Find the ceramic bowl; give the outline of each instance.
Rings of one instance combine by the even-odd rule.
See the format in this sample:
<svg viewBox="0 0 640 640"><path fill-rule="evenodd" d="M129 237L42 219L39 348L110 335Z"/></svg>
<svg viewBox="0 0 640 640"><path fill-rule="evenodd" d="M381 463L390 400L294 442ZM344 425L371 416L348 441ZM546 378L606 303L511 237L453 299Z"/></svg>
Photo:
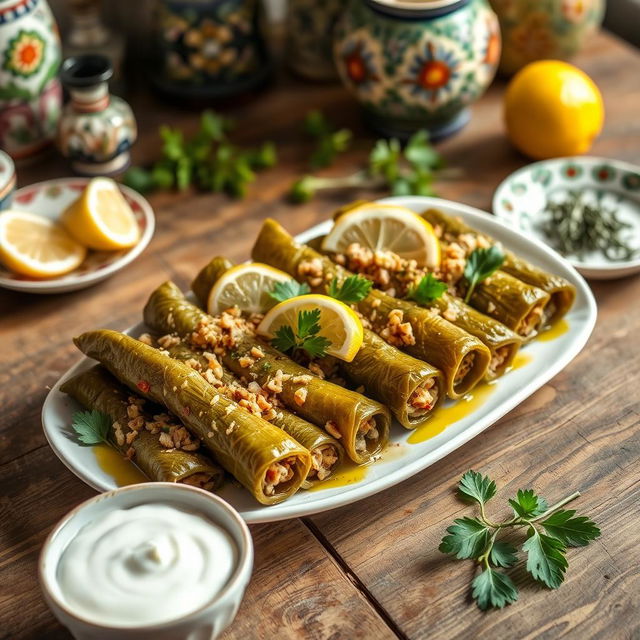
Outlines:
<svg viewBox="0 0 640 640"><path fill-rule="evenodd" d="M97 496L82 503L63 518L54 528L45 541L39 558L39 580L46 601L59 621L70 630L76 640L189 640L214 639L233 621L250 579L253 561L253 548L251 536L247 526L236 511L223 500L210 492L181 484L156 482L126 486ZM125 509L153 502L169 503L183 509L203 515L226 530L234 541L238 550L238 562L235 570L224 589L206 605L187 615L166 623L143 627L111 627L95 623L73 611L65 601L56 578L57 565L64 550L80 529L95 518L115 509Z"/></svg>
<svg viewBox="0 0 640 640"><path fill-rule="evenodd" d="M12 202L16 184L16 177L14 164L10 156L6 153L0 150L0 211L10 208Z"/></svg>
<svg viewBox="0 0 640 640"><path fill-rule="evenodd" d="M122 185L118 186L132 210L140 231L140 240L132 248L120 251L90 251L81 265L72 272L55 278L38 280L10 272L0 264L0 287L29 293L48 294L69 292L91 286L109 277L126 266L141 254L152 238L155 226L155 219L153 211L147 200L137 192ZM80 195L88 183L89 178L62 178L36 183L15 191L11 208L15 210L24 210L53 219L58 219L66 207Z"/></svg>
<svg viewBox="0 0 640 640"><path fill-rule="evenodd" d="M548 199L555 200L560 199L569 191L577 190L585 193L585 198L598 198L603 205L616 209L620 219L631 225L621 236L639 251L632 260L612 261L598 251L591 252L582 259L570 255L564 256L583 276L593 279L612 279L640 272L640 167L611 159L592 157L565 157L530 164L507 177L498 187L493 198L493 211L496 217L517 230L553 246L553 242L542 229L545 219L544 210Z"/></svg>

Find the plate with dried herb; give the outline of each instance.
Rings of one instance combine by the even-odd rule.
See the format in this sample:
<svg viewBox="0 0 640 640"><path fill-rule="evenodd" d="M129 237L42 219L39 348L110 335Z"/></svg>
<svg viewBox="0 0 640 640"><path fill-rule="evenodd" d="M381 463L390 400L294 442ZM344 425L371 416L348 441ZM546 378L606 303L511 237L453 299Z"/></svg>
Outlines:
<svg viewBox="0 0 640 640"><path fill-rule="evenodd" d="M560 253L585 277L595 279L612 279L640 272L640 167L619 161L596 157L565 157L531 164L513 173L500 184L493 197L493 211L496 217L518 230L544 242Z"/></svg>

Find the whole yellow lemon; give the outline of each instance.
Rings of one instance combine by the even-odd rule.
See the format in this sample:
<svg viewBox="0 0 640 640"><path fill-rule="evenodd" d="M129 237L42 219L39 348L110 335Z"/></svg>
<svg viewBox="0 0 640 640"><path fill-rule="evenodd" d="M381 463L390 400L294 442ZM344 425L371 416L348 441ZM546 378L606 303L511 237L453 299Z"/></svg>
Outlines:
<svg viewBox="0 0 640 640"><path fill-rule="evenodd" d="M524 154L535 159L542 159L586 153L603 127L604 109L601 93L593 81L582 71L570 64L555 60L542 60L527 65L516 74L510 82L505 95L504 112L508 135L512 143Z"/></svg>

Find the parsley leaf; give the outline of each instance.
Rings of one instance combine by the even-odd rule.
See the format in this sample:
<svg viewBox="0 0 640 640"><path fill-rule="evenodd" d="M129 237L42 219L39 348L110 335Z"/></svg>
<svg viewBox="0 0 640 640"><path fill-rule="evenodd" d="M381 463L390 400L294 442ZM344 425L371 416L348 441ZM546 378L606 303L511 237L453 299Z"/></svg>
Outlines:
<svg viewBox="0 0 640 640"><path fill-rule="evenodd" d="M305 283L300 283L293 279L282 282L276 282L268 295L274 299L280 302L291 298L310 293L310 287Z"/></svg>
<svg viewBox="0 0 640 640"><path fill-rule="evenodd" d="M326 353L327 349L331 346L331 341L325 337L317 335L320 330L320 321L321 313L320 309L314 309L310 310L302 310L298 312L297 323L297 327L295 331L290 325L282 325L276 332L271 344L280 351L285 352L303 350L307 352L310 357L323 357Z"/></svg>
<svg viewBox="0 0 640 640"><path fill-rule="evenodd" d="M441 552L455 555L458 559L471 558L477 558L485 551L490 539L490 531L486 524L475 518L464 517L464 518L454 520L454 524L447 528L448 535L443 538L439 547Z"/></svg>
<svg viewBox="0 0 640 640"><path fill-rule="evenodd" d="M501 608L508 604L515 602L518 598L518 592L512 581L507 575L489 568L487 568L474 579L472 583L472 595L481 610L486 610L491 607Z"/></svg>
<svg viewBox="0 0 640 640"><path fill-rule="evenodd" d="M489 560L492 565L506 568L514 565L517 561L517 549L509 543L501 541L495 541L493 544L489 553Z"/></svg>
<svg viewBox="0 0 640 640"><path fill-rule="evenodd" d="M321 111L317 110L312 110L306 116L304 122L304 131L317 140L317 146L310 159L310 166L315 169L328 166L332 164L337 154L345 151L348 147L352 138L352 132L347 129L334 130L332 123L327 119Z"/></svg>
<svg viewBox="0 0 640 640"><path fill-rule="evenodd" d="M468 501L475 501L480 504L484 504L494 496L496 492L496 484L486 476L472 470L468 470L462 477L458 487L459 497Z"/></svg>
<svg viewBox="0 0 640 640"><path fill-rule="evenodd" d="M333 278L328 289L328 295L347 304L357 303L365 299L368 295L374 283L366 278L359 275L351 275L344 280L340 286L338 286L338 278Z"/></svg>
<svg viewBox="0 0 640 640"><path fill-rule="evenodd" d="M540 523L549 535L561 541L565 546L572 547L586 546L591 541L600 536L600 529L589 518L584 516L574 517L576 510L559 510L551 515Z"/></svg>
<svg viewBox="0 0 640 640"><path fill-rule="evenodd" d="M467 282L468 286L464 301L468 302L477 284L488 278L500 268L505 260L505 256L501 248L496 245L486 248L478 248L471 252L466 261L464 272L464 277Z"/></svg>
<svg viewBox="0 0 640 640"><path fill-rule="evenodd" d="M441 297L447 289L447 284L439 280L431 273L424 276L417 285L414 285L408 290L407 299L413 300L421 304L427 304L432 302Z"/></svg>
<svg viewBox="0 0 640 640"><path fill-rule="evenodd" d="M516 516L527 519L539 515L547 509L547 504L545 499L536 495L531 488L527 490L518 490L516 500L509 499L509 503L512 507Z"/></svg>
<svg viewBox="0 0 640 640"><path fill-rule="evenodd" d="M564 579L564 574L568 566L565 555L565 545L556 538L541 533L532 525L528 530L529 537L523 545L522 549L527 553L527 570L536 580L541 582L550 588L554 589L560 586Z"/></svg>
<svg viewBox="0 0 640 640"><path fill-rule="evenodd" d="M94 445L104 443L108 443L108 435L112 422L109 416L96 410L88 412L75 412L72 418L72 428L76 433L80 442L86 445Z"/></svg>

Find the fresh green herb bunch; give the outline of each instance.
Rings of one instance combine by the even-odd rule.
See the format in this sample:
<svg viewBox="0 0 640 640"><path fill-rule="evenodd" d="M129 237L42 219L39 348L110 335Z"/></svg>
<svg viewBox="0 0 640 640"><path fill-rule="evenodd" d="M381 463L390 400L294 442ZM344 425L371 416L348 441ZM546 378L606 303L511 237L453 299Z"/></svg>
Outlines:
<svg viewBox="0 0 640 640"><path fill-rule="evenodd" d="M331 341L324 337L319 335L321 312L319 308L310 310L302 310L298 312L296 327L284 325L277 330L271 342L274 347L283 353L300 351L304 351L312 358L325 356L328 349L331 345Z"/></svg>
<svg viewBox="0 0 640 640"><path fill-rule="evenodd" d="M389 189L393 195L434 195L433 184L437 172L445 166L440 154L430 145L427 132L423 130L413 135L403 149L398 139L378 140L370 152L366 168L348 176L329 178L306 175L297 180L292 186L290 196L295 202L304 202L310 200L316 192L325 189L352 188Z"/></svg>
<svg viewBox="0 0 640 640"><path fill-rule="evenodd" d="M310 158L310 165L312 169L317 169L328 166L332 164L337 154L344 152L348 147L352 139L352 132L346 128L336 130L332 124L324 115L320 110L312 110L306 116L304 122L304 128L305 132L316 139L317 146Z"/></svg>
<svg viewBox="0 0 640 640"><path fill-rule="evenodd" d="M407 294L407 299L416 301L420 304L428 304L440 298L447 289L447 284L436 278L432 273L428 273L416 284L411 287Z"/></svg>
<svg viewBox="0 0 640 640"><path fill-rule="evenodd" d="M273 166L277 160L274 143L266 142L260 148L242 149L230 143L227 136L234 126L231 121L211 111L206 111L202 114L200 128L192 138L186 140L182 131L165 126L160 127L160 135L163 141L162 156L151 168L133 167L124 176L123 183L143 193L156 189L176 189L183 190L193 185L201 189L216 192L224 192L237 197L243 197L246 193L248 185L254 180L256 171Z"/></svg>
<svg viewBox="0 0 640 640"><path fill-rule="evenodd" d="M549 507L545 499L537 495L530 489L518 491L516 497L508 501L513 511L513 517L500 522L495 522L487 517L484 506L496 493L496 484L486 476L471 470L463 475L458 487L459 497L464 501L477 503L480 507L480 516L475 518L467 517L456 519L443 538L439 548L444 553L453 555L459 559L474 559L482 566L482 571L472 580L472 594L480 609L501 608L518 600L518 591L510 577L496 568L511 568L517 561L517 548L509 542L496 539L501 531L513 528L525 528L527 538L520 549L527 555L526 568L533 579L552 589L558 588L563 581L568 564L566 553L568 547L586 546L591 541L600 536L600 530L588 517L575 515L576 511L561 509L566 504L580 496L579 491Z"/></svg>
<svg viewBox="0 0 640 640"><path fill-rule="evenodd" d="M632 247L628 241L622 238L622 233L631 229L632 225L619 219L617 210L603 204L601 192L590 200L584 192L570 191L562 201L547 201L545 212L547 216L543 229L557 250L566 255L574 255L583 260L586 252L601 251L608 260L614 261L629 260L636 256L640 251Z"/></svg>

